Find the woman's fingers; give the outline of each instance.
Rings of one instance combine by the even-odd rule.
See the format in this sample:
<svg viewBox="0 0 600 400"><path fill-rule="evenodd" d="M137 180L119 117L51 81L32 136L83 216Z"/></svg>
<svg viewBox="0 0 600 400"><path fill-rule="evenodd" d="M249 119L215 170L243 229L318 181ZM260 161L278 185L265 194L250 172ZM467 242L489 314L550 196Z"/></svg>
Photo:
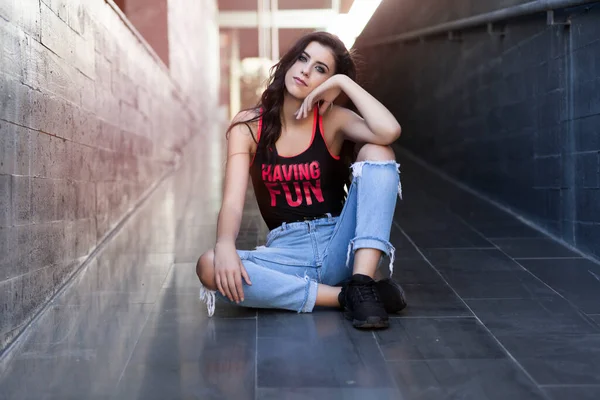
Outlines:
<svg viewBox="0 0 600 400"><path fill-rule="evenodd" d="M235 281L236 294L238 301L243 301L244 299L242 283L241 272L237 272L234 277Z"/></svg>
<svg viewBox="0 0 600 400"><path fill-rule="evenodd" d="M309 98L308 97L305 101L304 112L304 118L308 117L308 113L310 108L310 105L312 100Z"/></svg>
<svg viewBox="0 0 600 400"><path fill-rule="evenodd" d="M239 299L236 288L236 280L234 274L230 272L227 277L227 282L228 286L231 296L231 300L236 302L237 304L239 301Z"/></svg>
<svg viewBox="0 0 600 400"><path fill-rule="evenodd" d="M300 106L300 108L296 111L295 116L297 120L300 119L300 118L302 114L302 108L304 104L304 101Z"/></svg>
<svg viewBox="0 0 600 400"><path fill-rule="evenodd" d="M226 285L228 293L228 297L230 301L236 301L234 287L233 279L232 276L228 275Z"/></svg>
<svg viewBox="0 0 600 400"><path fill-rule="evenodd" d="M215 276L215 280L217 287L218 291L222 294L221 295L225 296L225 291L224 293L223 287L221 282L221 278L219 274L216 274Z"/></svg>
<svg viewBox="0 0 600 400"><path fill-rule="evenodd" d="M240 264L240 266L241 274L244 279L248 285L252 285L252 283L248 274L243 264Z"/></svg>
<svg viewBox="0 0 600 400"><path fill-rule="evenodd" d="M309 102L310 95L306 97L302 103L301 110L301 118L305 118L305 111L308 100Z"/></svg>
<svg viewBox="0 0 600 400"><path fill-rule="evenodd" d="M233 297L230 288L227 275L226 273L222 273L220 278L222 290L224 291L221 293L231 301L233 301Z"/></svg>
<svg viewBox="0 0 600 400"><path fill-rule="evenodd" d="M244 299L243 285L242 278L251 286L251 282L246 270L242 267L239 272L224 272L215 276L215 282L220 293L231 301L238 303Z"/></svg>
<svg viewBox="0 0 600 400"><path fill-rule="evenodd" d="M294 114L296 119L300 119L307 118L312 110L314 105L314 97L310 95L302 102L300 107ZM318 109L323 110L323 114L326 111L330 104L331 103L327 101L323 101L323 105Z"/></svg>

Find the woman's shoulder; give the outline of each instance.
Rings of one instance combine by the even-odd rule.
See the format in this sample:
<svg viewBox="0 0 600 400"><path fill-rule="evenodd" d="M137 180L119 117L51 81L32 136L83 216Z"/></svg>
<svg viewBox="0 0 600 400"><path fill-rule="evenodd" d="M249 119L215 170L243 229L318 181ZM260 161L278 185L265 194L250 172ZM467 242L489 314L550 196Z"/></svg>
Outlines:
<svg viewBox="0 0 600 400"><path fill-rule="evenodd" d="M237 113L231 121L229 131L236 136L251 136L256 139L258 132L258 128L260 116L260 111L257 107L256 109L249 109L243 110Z"/></svg>
<svg viewBox="0 0 600 400"><path fill-rule="evenodd" d="M260 114L260 108L253 108L239 111L233 119L231 124L240 123L258 123L258 118Z"/></svg>
<svg viewBox="0 0 600 400"><path fill-rule="evenodd" d="M349 109L345 107L337 105L334 105L326 111L322 117L325 128L329 128L328 131L339 131L344 124L347 119L353 112Z"/></svg>
<svg viewBox="0 0 600 400"><path fill-rule="evenodd" d="M354 111L346 107L338 105L332 105L332 107L324 114L324 118L328 118L332 120L343 120L349 116L350 115L355 115Z"/></svg>

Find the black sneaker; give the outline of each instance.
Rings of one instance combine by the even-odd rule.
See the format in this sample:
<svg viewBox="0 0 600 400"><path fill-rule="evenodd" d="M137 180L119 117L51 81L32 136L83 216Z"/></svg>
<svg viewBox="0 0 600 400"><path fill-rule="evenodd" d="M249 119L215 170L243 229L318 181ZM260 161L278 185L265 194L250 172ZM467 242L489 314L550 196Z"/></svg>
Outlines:
<svg viewBox="0 0 600 400"><path fill-rule="evenodd" d="M406 308L407 304L405 294L403 288L396 282L389 278L387 278L376 282L375 285L380 299L383 304L385 309L388 314L392 314L397 313ZM342 287L342 294L352 278L348 278L337 285ZM344 295L340 295L338 299L342 308L345 308Z"/></svg>
<svg viewBox="0 0 600 400"><path fill-rule="evenodd" d="M366 329L387 328L389 325L389 319L376 287L376 282L368 276L360 274L355 274L343 286L338 298L340 304L344 310L345 317L353 322L353 326L360 329Z"/></svg>
<svg viewBox="0 0 600 400"><path fill-rule="evenodd" d="M405 294L401 286L396 282L389 278L387 278L376 282L375 286L381 299L387 313L392 314L397 313L404 309L407 305Z"/></svg>

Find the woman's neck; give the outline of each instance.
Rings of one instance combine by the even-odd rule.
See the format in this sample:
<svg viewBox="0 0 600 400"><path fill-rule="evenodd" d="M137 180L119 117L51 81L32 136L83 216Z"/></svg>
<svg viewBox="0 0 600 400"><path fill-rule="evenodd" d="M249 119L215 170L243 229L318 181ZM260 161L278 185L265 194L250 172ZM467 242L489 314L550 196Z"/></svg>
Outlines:
<svg viewBox="0 0 600 400"><path fill-rule="evenodd" d="M300 108L302 104L302 100L297 99L292 96L286 91L284 95L284 102L282 110L282 122L284 126L289 126L300 125L306 121L303 119L297 120L295 115L296 111Z"/></svg>

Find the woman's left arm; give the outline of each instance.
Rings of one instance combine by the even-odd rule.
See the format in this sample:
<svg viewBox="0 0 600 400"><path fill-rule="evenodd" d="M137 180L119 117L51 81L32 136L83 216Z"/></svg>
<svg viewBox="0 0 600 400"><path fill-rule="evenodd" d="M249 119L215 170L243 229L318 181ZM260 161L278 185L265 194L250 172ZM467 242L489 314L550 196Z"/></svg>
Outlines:
<svg viewBox="0 0 600 400"><path fill-rule="evenodd" d="M332 102L341 89L354 104L364 119L352 111L342 107L334 107L331 117L335 120L339 131L343 132L346 139L358 143L370 143L382 145L390 145L400 137L401 131L400 125L390 111L374 97L347 76L339 74L333 76L318 87L306 98L301 108L307 115L317 101Z"/></svg>
<svg viewBox="0 0 600 400"><path fill-rule="evenodd" d="M354 104L363 118L352 111L339 106L338 111L340 123L340 129L344 132L347 139L356 142L371 143L383 145L388 145L399 139L401 132L401 128L399 123L389 110L374 97L346 75L336 75L340 81L340 88L350 99Z"/></svg>

